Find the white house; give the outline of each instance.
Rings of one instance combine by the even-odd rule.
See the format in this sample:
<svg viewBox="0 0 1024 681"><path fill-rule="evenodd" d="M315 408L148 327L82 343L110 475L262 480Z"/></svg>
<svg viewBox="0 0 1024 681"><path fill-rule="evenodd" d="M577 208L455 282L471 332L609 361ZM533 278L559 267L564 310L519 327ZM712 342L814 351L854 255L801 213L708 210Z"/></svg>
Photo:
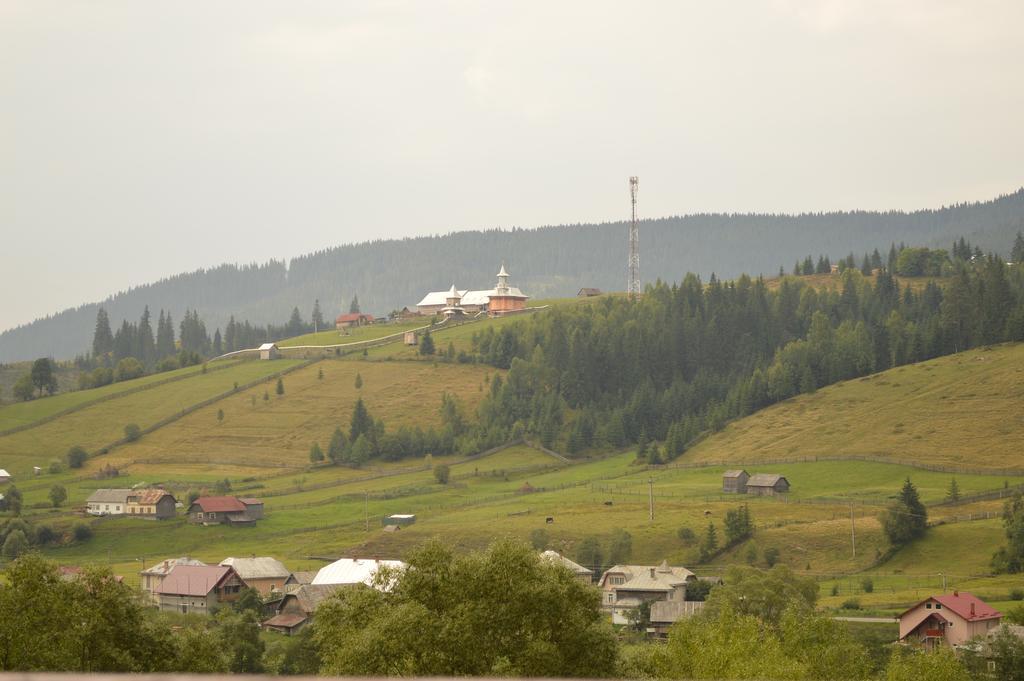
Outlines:
<svg viewBox="0 0 1024 681"><path fill-rule="evenodd" d="M127 513L127 496L133 492L129 489L99 489L89 496L87 500L87 513L97 516L116 515L121 515Z"/></svg>

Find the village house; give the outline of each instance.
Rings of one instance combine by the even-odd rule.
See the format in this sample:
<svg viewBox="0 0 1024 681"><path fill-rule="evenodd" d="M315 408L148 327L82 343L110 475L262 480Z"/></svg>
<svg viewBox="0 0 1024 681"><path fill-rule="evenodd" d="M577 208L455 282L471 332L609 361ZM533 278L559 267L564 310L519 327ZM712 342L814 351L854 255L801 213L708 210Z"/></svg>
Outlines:
<svg viewBox="0 0 1024 681"><path fill-rule="evenodd" d="M1003 615L971 593L954 591L953 593L929 597L908 609L899 615L899 642L917 645L930 649L940 645L959 646L973 638L983 636L999 627Z"/></svg>
<svg viewBox="0 0 1024 681"><path fill-rule="evenodd" d="M703 601L668 600L652 602L650 608L650 624L646 632L650 638L662 639L667 638L669 629L677 622L700 613L705 605Z"/></svg>
<svg viewBox="0 0 1024 681"><path fill-rule="evenodd" d="M289 635L293 635L311 621L316 610L321 603L339 589L347 587L340 584L330 584L328 585L303 585L285 594L277 606L275 615L262 623L262 628Z"/></svg>
<svg viewBox="0 0 1024 681"><path fill-rule="evenodd" d="M254 557L242 558L229 557L221 561L219 565L232 567L246 586L257 590L262 597L267 597L272 591L283 592L288 585L297 583L292 574L281 562L272 557Z"/></svg>
<svg viewBox="0 0 1024 681"><path fill-rule="evenodd" d="M723 492L728 493L744 494L747 493L747 486L750 475L744 470L728 470L723 475Z"/></svg>
<svg viewBox="0 0 1024 681"><path fill-rule="evenodd" d="M594 572L590 569L583 566L569 559L557 552L552 550L547 550L540 553L541 559L554 564L563 566L568 569L581 581L587 584L592 584Z"/></svg>
<svg viewBox="0 0 1024 681"><path fill-rule="evenodd" d="M644 602L667 601L685 601L686 584L697 580L696 575L685 568L670 566L664 560L660 566L628 565L616 565L608 569L602 576L599 586L602 591L602 606L612 614L612 621L616 624L629 624L628 611L636 609Z"/></svg>
<svg viewBox="0 0 1024 681"><path fill-rule="evenodd" d="M126 514L132 516L140 516L152 519L166 519L174 517L177 502L174 496L165 490L157 489L132 490L126 497Z"/></svg>
<svg viewBox="0 0 1024 681"><path fill-rule="evenodd" d="M184 613L208 614L215 606L236 601L244 583L230 566L196 566L179 564L174 566L163 579L157 590L160 610Z"/></svg>
<svg viewBox="0 0 1024 681"><path fill-rule="evenodd" d="M280 351L278 347L275 343L271 343L264 343L259 346L259 356L261 360L274 360L280 358Z"/></svg>
<svg viewBox="0 0 1024 681"><path fill-rule="evenodd" d="M403 561L395 560L362 559L342 558L320 569L313 580L312 585L345 585L362 584L368 586L374 586L374 579L381 567L399 571L404 569L407 565ZM376 587L386 591L389 585Z"/></svg>
<svg viewBox="0 0 1024 681"><path fill-rule="evenodd" d="M336 320L336 329L340 330L372 324L376 321L372 315L360 313L348 313L337 316Z"/></svg>
<svg viewBox="0 0 1024 681"><path fill-rule="evenodd" d="M158 589L166 576L175 565L206 566L202 561L185 557L166 559L148 568L144 569L140 572L142 590L148 594L149 599L154 605L159 605L159 596Z"/></svg>
<svg viewBox="0 0 1024 681"><path fill-rule="evenodd" d="M751 495L760 496L771 496L784 493L789 491L790 485L787 479L783 475L775 474L760 473L749 477L746 483L746 493Z"/></svg>
<svg viewBox="0 0 1024 681"><path fill-rule="evenodd" d="M96 516L119 515L126 513L128 495L134 492L129 489L98 489L87 498L86 509L88 514Z"/></svg>
<svg viewBox="0 0 1024 681"><path fill-rule="evenodd" d="M263 502L258 499L224 496L214 497L198 497L189 507L187 513L190 522L205 525L227 524L236 525L254 525L256 521L263 518Z"/></svg>

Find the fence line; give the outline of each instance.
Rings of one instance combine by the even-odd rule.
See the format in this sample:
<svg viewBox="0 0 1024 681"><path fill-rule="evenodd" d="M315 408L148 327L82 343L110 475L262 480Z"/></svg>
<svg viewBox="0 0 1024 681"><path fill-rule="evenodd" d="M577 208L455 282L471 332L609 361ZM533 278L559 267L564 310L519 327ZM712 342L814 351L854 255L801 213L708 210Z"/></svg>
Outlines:
<svg viewBox="0 0 1024 681"><path fill-rule="evenodd" d="M985 469L925 463L898 459L886 456L844 455L842 456L823 456L783 458L748 461L722 461L690 462L663 464L647 464L639 470L688 469L718 467L751 467L821 462L857 461L898 465L935 472L953 473L988 476L1024 476L1024 468Z"/></svg>

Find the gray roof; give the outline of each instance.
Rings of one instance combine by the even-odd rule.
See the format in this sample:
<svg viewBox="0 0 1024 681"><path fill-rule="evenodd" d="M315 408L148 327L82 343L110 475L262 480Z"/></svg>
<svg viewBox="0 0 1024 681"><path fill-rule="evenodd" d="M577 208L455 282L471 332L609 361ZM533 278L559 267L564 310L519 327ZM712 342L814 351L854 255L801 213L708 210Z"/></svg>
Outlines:
<svg viewBox="0 0 1024 681"><path fill-rule="evenodd" d="M784 476L777 474L759 473L749 477L747 484L748 487L773 487L781 480L785 480Z"/></svg>
<svg viewBox="0 0 1024 681"><path fill-rule="evenodd" d="M624 591L672 591L676 585L683 584L696 578L695 574L683 567L668 566L666 560L659 566L631 565L616 565L608 569L601 578L601 586L605 587L609 574L622 574L625 578L625 583L614 587Z"/></svg>
<svg viewBox="0 0 1024 681"><path fill-rule="evenodd" d="M317 573L314 569L313 571L297 571L293 572L293 576L299 585L306 585L311 584Z"/></svg>
<svg viewBox="0 0 1024 681"><path fill-rule="evenodd" d="M313 613L323 601L332 595L333 593L342 588L351 588L353 585L329 584L315 585L307 584L299 587L285 594L280 607L283 607L286 600L290 598L295 598L300 608L304 613L309 614Z"/></svg>
<svg viewBox="0 0 1024 681"><path fill-rule="evenodd" d="M140 574L149 575L166 575L171 569L177 565L205 566L206 564L198 560L186 557L180 557L178 558L166 559L155 564L141 572Z"/></svg>
<svg viewBox="0 0 1024 681"><path fill-rule="evenodd" d="M133 491L129 489L98 489L87 498L87 503L115 503L126 504L127 496Z"/></svg>
<svg viewBox="0 0 1024 681"><path fill-rule="evenodd" d="M242 580L255 579L287 578L292 574L281 562L272 557L260 557L242 558L228 557L220 562L220 566L231 566Z"/></svg>
<svg viewBox="0 0 1024 681"><path fill-rule="evenodd" d="M728 478L738 477L743 474L747 474L745 470L727 470L722 476Z"/></svg>
<svg viewBox="0 0 1024 681"><path fill-rule="evenodd" d="M540 554L541 558L552 563L561 565L569 569L578 575L592 575L593 571L590 569L578 564L555 551L551 550L547 550Z"/></svg>

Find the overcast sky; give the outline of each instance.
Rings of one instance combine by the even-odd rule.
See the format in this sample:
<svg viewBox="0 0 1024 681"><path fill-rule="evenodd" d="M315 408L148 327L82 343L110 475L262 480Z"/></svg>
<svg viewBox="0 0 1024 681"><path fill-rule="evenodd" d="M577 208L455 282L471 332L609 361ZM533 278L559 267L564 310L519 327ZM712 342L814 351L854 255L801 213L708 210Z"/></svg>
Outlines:
<svg viewBox="0 0 1024 681"><path fill-rule="evenodd" d="M758 212L935 207L953 202L988 199L1024 185L1024 1L752 0L741 2L398 2L142 2L0 0L0 329L185 270L227 262L279 259L346 242L467 229L614 220L628 215L628 175L639 174L642 217L710 211Z"/></svg>

